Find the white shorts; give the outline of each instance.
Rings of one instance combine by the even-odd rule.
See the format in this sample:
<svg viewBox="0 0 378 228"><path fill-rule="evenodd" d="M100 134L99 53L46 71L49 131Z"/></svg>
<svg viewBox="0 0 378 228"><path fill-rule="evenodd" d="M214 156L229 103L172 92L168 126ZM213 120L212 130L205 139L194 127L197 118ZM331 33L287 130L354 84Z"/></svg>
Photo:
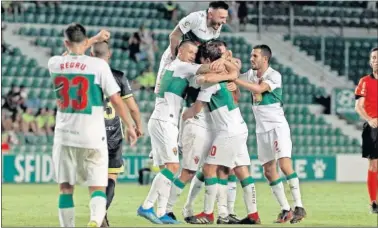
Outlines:
<svg viewBox="0 0 378 228"><path fill-rule="evenodd" d="M263 133L256 133L258 158L262 165L270 161L282 158L287 157L291 158L292 149L292 145L290 129L288 125L284 125Z"/></svg>
<svg viewBox="0 0 378 228"><path fill-rule="evenodd" d="M211 147L213 140L212 131L210 130L195 124L191 122L186 122L183 128L182 139L181 137L182 143L182 168L193 171L197 171L199 167L203 164L205 158Z"/></svg>
<svg viewBox="0 0 378 228"><path fill-rule="evenodd" d="M150 119L148 123L148 130L151 138L151 142L153 154L154 165L160 166L169 163L179 163L178 148L177 142L178 138L178 128L173 124L169 122L154 119Z"/></svg>
<svg viewBox="0 0 378 228"><path fill-rule="evenodd" d="M236 158L239 153L244 150L245 152L246 141L248 133L234 136L223 135L221 134L216 135L213 141L212 146L209 152L206 157L205 162L207 164L219 165L231 168L235 167L237 159ZM240 157L245 157L245 153ZM248 162L250 160L248 155Z"/></svg>
<svg viewBox="0 0 378 228"><path fill-rule="evenodd" d="M234 167L245 166L250 166L251 162L251 161L247 145L248 133L245 134L241 135L240 136L240 146L238 146L239 150L235 152L237 152L235 161L233 169Z"/></svg>
<svg viewBox="0 0 378 228"><path fill-rule="evenodd" d="M155 90L155 91L153 92L158 93L160 86L160 81L163 75L162 75L164 70L168 64L172 62L173 60L171 59L172 57L170 50L170 47L168 47L163 54L160 61L159 69L157 74Z"/></svg>
<svg viewBox="0 0 378 228"><path fill-rule="evenodd" d="M54 144L53 149L53 163L55 178L56 182L60 184L63 183L69 183L70 185L81 184L87 186L108 186L108 151L106 146L100 149L95 149L81 148L62 145L58 144Z"/></svg>

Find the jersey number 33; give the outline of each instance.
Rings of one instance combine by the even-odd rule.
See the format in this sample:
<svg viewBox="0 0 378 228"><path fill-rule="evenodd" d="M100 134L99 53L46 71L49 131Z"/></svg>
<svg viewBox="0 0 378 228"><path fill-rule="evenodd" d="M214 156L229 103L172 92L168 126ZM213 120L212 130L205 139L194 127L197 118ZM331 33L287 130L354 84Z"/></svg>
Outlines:
<svg viewBox="0 0 378 228"><path fill-rule="evenodd" d="M57 100L57 106L60 112L65 113L92 114L92 106L102 106L102 94L101 90L98 86L94 84L94 80L95 76L88 74L53 74L53 80L54 88Z"/></svg>

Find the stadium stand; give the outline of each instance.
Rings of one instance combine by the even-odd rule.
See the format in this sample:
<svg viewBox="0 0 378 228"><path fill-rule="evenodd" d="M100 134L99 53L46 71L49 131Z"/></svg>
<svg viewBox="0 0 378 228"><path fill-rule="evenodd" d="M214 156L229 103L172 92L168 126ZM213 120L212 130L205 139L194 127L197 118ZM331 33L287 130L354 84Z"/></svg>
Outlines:
<svg viewBox="0 0 378 228"><path fill-rule="evenodd" d="M160 57L168 45L168 34L158 30L172 29L174 25L171 21L165 19L158 3L136 2L100 2L77 1L69 4L63 2L58 6L42 6L38 7L33 4L25 3L26 10L22 16L2 16L2 20L9 22L28 22L16 32L21 36L33 38L35 46L51 48L50 55L58 55L64 52L62 36L62 31L53 27L36 28L33 24L66 24L76 20L86 25L92 25L109 27L112 34L111 45L113 49L111 65L116 68L124 71L129 79L133 80L145 70L148 65L146 61L135 62L131 60L127 52L127 39L133 34L117 31L117 27L138 29L143 23L147 28L154 29L158 50L155 54L156 61L160 61ZM272 66L283 74L284 92L284 106L287 118L291 127L295 153L300 155L313 154L331 155L337 153L360 153L358 140L344 135L339 128L335 128L322 118L311 113L306 105L315 104L315 97L321 97L325 95L324 88L320 88L310 83L307 77L296 75L293 70L279 63L279 59L272 58ZM2 69L2 95L7 93L12 85L23 86L27 87L29 97L35 97L41 100L41 107L55 108L54 93L49 82L49 74L46 68L38 67L35 59L31 59L15 47L12 52L3 54ZM29 152L36 152L51 153L52 137L44 135L32 135L30 139L12 147L12 152L16 153ZM252 44L247 42L243 37L238 37L226 32L221 38L227 42L234 55L241 58L244 64L242 71L248 70ZM239 105L245 119L249 126L249 147L251 152L256 150L256 140L254 132L255 124L253 115L250 108L250 94L243 91ZM147 117L151 114L154 106L154 96L150 90L136 90L135 96L141 110ZM295 38L294 42L318 57L319 43L317 38L301 36ZM149 136L145 136L139 140L137 147L133 148L125 147L125 153L142 154L148 154L151 149ZM279 24L286 23L285 19L278 17L274 20L272 15L283 15L286 11L282 8L273 7L271 12L269 7L264 12L267 16L265 24ZM313 14L310 10L302 9L302 13L308 25L313 25L314 21L310 20ZM365 52L370 45L368 40L353 40L353 45L363 47ZM330 57L343 54L330 49L325 53ZM322 17L326 18L338 11L324 11ZM338 70L340 63L336 60L329 63L333 67ZM251 22L255 23L253 18L256 12L255 8L250 11ZM359 61L354 65L353 70L359 75ZM330 46L337 42L333 39L329 39L326 44ZM363 53L350 52L351 56L363 55ZM89 30L89 36L94 35L97 31ZM186 14L180 10L180 17ZM350 12L361 12L357 9ZM153 70L157 71L158 63ZM336 44L335 49L340 48ZM225 31L229 31L227 27Z"/></svg>
<svg viewBox="0 0 378 228"><path fill-rule="evenodd" d="M293 2L294 6L294 26L318 26L337 27L343 25L347 27L368 28L373 29L378 26L377 13L377 9L367 9L367 2L362 3L354 1L345 2L341 1L324 1L314 2L299 1ZM289 4L283 4L280 2L266 2L262 12L263 16L263 25L289 25L289 14ZM258 22L258 8L255 2L249 2L248 13L248 22L256 25Z"/></svg>

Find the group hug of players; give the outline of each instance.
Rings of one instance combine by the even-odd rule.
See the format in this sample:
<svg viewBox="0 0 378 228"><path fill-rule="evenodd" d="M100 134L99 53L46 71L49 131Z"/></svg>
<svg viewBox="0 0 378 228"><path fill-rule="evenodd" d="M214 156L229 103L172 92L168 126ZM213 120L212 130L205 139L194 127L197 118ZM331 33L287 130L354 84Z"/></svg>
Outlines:
<svg viewBox="0 0 378 228"><path fill-rule="evenodd" d="M302 202L298 176L293 170L291 158L292 145L290 129L282 107L282 75L268 65L273 51L266 45L258 45L253 48L250 59L251 69L244 73L240 72L241 61L233 57L226 44L218 38L228 15L228 6L224 1L211 2L207 10L192 13L182 19L170 35L170 45L162 56L157 79L155 108L148 123L148 130L151 137L152 151L151 155L155 164L161 169L154 179L146 199L138 209L137 214L156 224L179 224L173 212L174 205L187 183L191 183L188 197L182 212L186 222L194 224L210 224L214 222L214 204L218 205L218 224L261 224L257 208L257 199L254 181L249 172L250 159L247 146L248 129L237 105L240 88L250 90L252 97L251 111L256 121L257 156L264 169L264 174L281 209L276 222L280 223L301 221L306 215ZM54 176L60 190L58 205L60 226L75 227L74 185L82 183L88 186L90 197L90 220L87 227L109 226L106 214L112 202L118 173L123 172L122 143L124 136L133 146L143 134L138 106L133 98L130 86L124 74L108 67L111 54L108 43L111 34L104 30L94 37L87 39L85 27L73 22L64 31L67 54L62 56L54 56L49 59L48 66L57 97L57 112L54 138L53 155ZM377 92L376 81L378 77L378 47L370 52L370 64L374 72L362 78L356 90L356 111L368 122L364 125L363 138L363 157L369 159L368 183L372 212L377 213L376 195L378 136ZM241 220L235 215L236 185L237 178L241 183L247 216ZM204 184L205 188L204 208L200 214L194 214L193 203ZM288 182L294 203L291 207L286 197L283 184L284 179ZM181 169L179 174L179 150L182 154ZM285 177L281 178L277 170L277 163ZM91 57L84 53L91 46ZM156 202L157 206L156 214L154 208Z"/></svg>
<svg viewBox="0 0 378 228"><path fill-rule="evenodd" d="M212 40L197 46L193 41L182 41L178 48L177 57L165 67L157 89L156 105L148 123L148 128L151 139L154 163L160 166L161 170L154 179L148 196L139 208L137 213L154 223L174 224L178 223L173 212L174 205L187 183L191 182L189 194L182 212L186 222L193 224L212 224L214 220L213 210L216 201L218 206L218 224L261 224L257 208L256 191L254 181L249 172L250 158L247 147L248 129L237 105L237 85L249 89L254 93L253 100L258 132L259 158L264 166L265 174L281 207L281 212L275 222L282 223L289 221L293 223L301 221L306 214L301 201L298 178L291 165L291 144L289 127L283 114L282 105L281 74L269 67L271 52L268 46L264 45L255 46L251 54L252 70L239 76L241 65L240 60L233 58L225 43L219 40ZM241 182L247 215L244 219L238 219L233 210L236 196L236 178ZM286 198L282 181L276 170L276 156L278 156L281 169L286 174L295 203L293 212ZM204 211L194 216L193 202L204 183L205 187ZM179 160L178 147L181 143L182 159L182 169L178 177L174 179L179 169ZM152 209L157 201L157 213ZM187 106L181 114L184 102ZM262 71L263 75L258 75L258 70ZM182 124L178 124L182 118Z"/></svg>

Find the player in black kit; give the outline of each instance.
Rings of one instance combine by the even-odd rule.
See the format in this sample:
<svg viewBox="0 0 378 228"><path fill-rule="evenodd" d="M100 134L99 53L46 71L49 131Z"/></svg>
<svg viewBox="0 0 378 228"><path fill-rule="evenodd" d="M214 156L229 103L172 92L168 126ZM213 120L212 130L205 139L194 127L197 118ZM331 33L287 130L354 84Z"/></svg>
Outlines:
<svg viewBox="0 0 378 228"><path fill-rule="evenodd" d="M108 98L105 98L104 113L109 155L108 178L108 185L106 190L107 200L106 210L108 210L114 196L115 185L118 174L123 172L124 170L122 154L123 130L121 119L116 114ZM120 95L125 102L130 112L132 118L135 123L137 136L139 137L143 135L141 120L139 109L134 99L131 87L125 75L120 71L111 68L114 77L120 88ZM95 57L101 58L108 62L111 55L109 47L107 42L98 42L93 45L91 49L91 55ZM110 226L106 215L101 227L108 227Z"/></svg>

